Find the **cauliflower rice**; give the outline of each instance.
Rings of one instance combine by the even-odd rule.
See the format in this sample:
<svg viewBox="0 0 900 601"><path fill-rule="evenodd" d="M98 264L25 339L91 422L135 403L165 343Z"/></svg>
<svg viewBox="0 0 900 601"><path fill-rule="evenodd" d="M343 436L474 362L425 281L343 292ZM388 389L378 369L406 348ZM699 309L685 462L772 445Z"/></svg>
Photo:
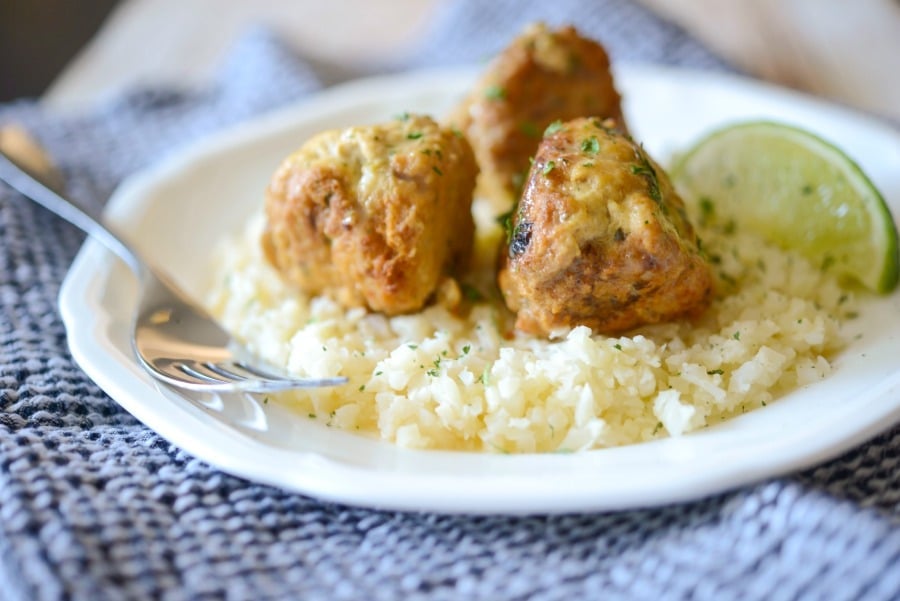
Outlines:
<svg viewBox="0 0 900 601"><path fill-rule="evenodd" d="M264 220L259 215L239 238L222 245L215 257L215 278L208 302L214 314L254 352L294 373L316 377L347 376L350 383L341 387L269 395L269 400L293 407L301 416L343 429L372 434L403 447L520 453L577 451L630 444L668 436L678 436L766 405L791 390L827 377L831 368L827 358L842 347L841 317L851 314L853 300L832 278L793 253L784 252L745 232L697 228L716 273L716 299L700 320L644 327L622 337L594 336L588 328L578 326L552 342L513 332L509 315L494 288L492 269L501 232L484 204L476 202L477 244L469 297L477 297L467 315L458 316L440 306L430 306L418 314L388 318L359 309L346 310L327 298L306 298L286 285L263 258L258 242Z"/></svg>

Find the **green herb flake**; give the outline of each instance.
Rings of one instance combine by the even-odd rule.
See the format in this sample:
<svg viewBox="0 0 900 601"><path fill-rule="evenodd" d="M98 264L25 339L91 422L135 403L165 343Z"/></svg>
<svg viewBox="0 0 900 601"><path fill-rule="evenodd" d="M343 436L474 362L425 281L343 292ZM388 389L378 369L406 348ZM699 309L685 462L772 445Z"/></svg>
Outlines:
<svg viewBox="0 0 900 601"><path fill-rule="evenodd" d="M741 337L740 331L736 331L733 333L733 337L734 339L739 341Z"/></svg>
<svg viewBox="0 0 900 601"><path fill-rule="evenodd" d="M381 376L383 373L384 372L379 370L374 373L375 376Z"/></svg>
<svg viewBox="0 0 900 601"><path fill-rule="evenodd" d="M471 346L467 344L462 347L462 351L463 355L467 355L470 351L471 350Z"/></svg>
<svg viewBox="0 0 900 601"><path fill-rule="evenodd" d="M537 138L541 135L538 126L534 122L530 121L524 121L519 124L519 130L524 134L529 137L533 138Z"/></svg>
<svg viewBox="0 0 900 601"><path fill-rule="evenodd" d="M512 225L513 209L500 215L496 219L497 223L502 227L505 233L506 243L508 244L512 241L513 227Z"/></svg>
<svg viewBox="0 0 900 601"><path fill-rule="evenodd" d="M489 386L490 373L491 365L489 362L485 367L481 375L478 380L481 383L485 386Z"/></svg>
<svg viewBox="0 0 900 601"><path fill-rule="evenodd" d="M592 155L597 155L600 149L600 145L599 141L595 136L591 136L591 137L582 141L581 148L582 151Z"/></svg>
<svg viewBox="0 0 900 601"><path fill-rule="evenodd" d="M492 100L501 100L506 98L506 90L502 86L496 85L491 85L486 88L484 92L485 97Z"/></svg>
<svg viewBox="0 0 900 601"><path fill-rule="evenodd" d="M721 369L716 369L714 370L707 370L707 374L710 375L723 375L724 371Z"/></svg>
<svg viewBox="0 0 900 601"><path fill-rule="evenodd" d="M801 193L805 196L811 195L814 191L813 185L807 184L801 188Z"/></svg>
<svg viewBox="0 0 900 601"><path fill-rule="evenodd" d="M315 413L309 413L308 416L308 418L312 419L316 419L316 417L317 417Z"/></svg>
<svg viewBox="0 0 900 601"><path fill-rule="evenodd" d="M657 423L653 430L652 435L656 435L662 428L663 426L662 422L657 422Z"/></svg>
<svg viewBox="0 0 900 601"><path fill-rule="evenodd" d="M469 284L463 283L461 289L463 294L466 299L472 302L478 302L484 300L484 296L478 289L473 286Z"/></svg>
<svg viewBox="0 0 900 601"><path fill-rule="evenodd" d="M551 123L544 131L544 136L555 134L563 129L563 124L561 120L556 120Z"/></svg>
<svg viewBox="0 0 900 601"><path fill-rule="evenodd" d="M432 166L432 170L438 175L441 176L443 175L443 172L436 166Z"/></svg>
<svg viewBox="0 0 900 601"><path fill-rule="evenodd" d="M264 405L269 403L269 397L267 396L265 397L264 397L262 401Z"/></svg>
<svg viewBox="0 0 900 601"><path fill-rule="evenodd" d="M710 197L704 196L699 199L699 207L703 218L707 219L713 216L715 211L715 207L714 203Z"/></svg>
<svg viewBox="0 0 900 601"><path fill-rule="evenodd" d="M454 135L459 138L463 138L463 132L459 129L455 127L454 127L450 129Z"/></svg>
<svg viewBox="0 0 900 601"><path fill-rule="evenodd" d="M410 343L410 344L406 345L412 350L416 350L418 347L418 345Z"/></svg>
<svg viewBox="0 0 900 601"><path fill-rule="evenodd" d="M358 391L360 392L364 392L366 388L366 386L367 385L363 384L359 386Z"/></svg>
<svg viewBox="0 0 900 601"><path fill-rule="evenodd" d="M638 159L638 164L631 166L631 172L646 179L648 187L648 192L651 198L658 203L662 203L662 198L659 185L658 177L656 171L642 147L635 149L636 158Z"/></svg>
<svg viewBox="0 0 900 601"><path fill-rule="evenodd" d="M542 169L542 173L545 177L546 176L555 169L555 163L552 159L546 163L545 164Z"/></svg>
<svg viewBox="0 0 900 601"><path fill-rule="evenodd" d="M622 349L622 347L620 343L616 343L615 345L614 343L614 348L621 351Z"/></svg>
<svg viewBox="0 0 900 601"><path fill-rule="evenodd" d="M424 135L423 134L422 132L409 132L411 133L407 134L407 138L411 140L415 140L420 138Z"/></svg>

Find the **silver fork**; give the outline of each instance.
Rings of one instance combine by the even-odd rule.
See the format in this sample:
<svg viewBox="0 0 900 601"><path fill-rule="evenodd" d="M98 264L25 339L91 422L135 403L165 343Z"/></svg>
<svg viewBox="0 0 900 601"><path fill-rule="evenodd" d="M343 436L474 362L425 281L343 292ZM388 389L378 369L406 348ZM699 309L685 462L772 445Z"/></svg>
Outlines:
<svg viewBox="0 0 900 601"><path fill-rule="evenodd" d="M46 169L29 168L29 156L17 151L22 145L0 144L0 179L25 196L76 226L105 245L125 262L139 280L141 287L141 298L134 321L133 348L139 361L152 376L170 385L202 392L271 392L290 389L334 386L346 383L346 377L320 378L296 378L255 358L216 323L204 309L194 302L170 279L142 259L136 250L119 235L103 224L99 214L54 190L53 180ZM32 154L41 150L28 137L25 146L31 144Z"/></svg>

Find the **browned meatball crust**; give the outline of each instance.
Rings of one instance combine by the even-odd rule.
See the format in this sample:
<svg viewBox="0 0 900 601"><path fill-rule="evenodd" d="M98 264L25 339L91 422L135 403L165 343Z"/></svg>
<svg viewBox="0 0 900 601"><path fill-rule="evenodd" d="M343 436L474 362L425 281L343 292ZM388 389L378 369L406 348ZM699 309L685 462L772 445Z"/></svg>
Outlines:
<svg viewBox="0 0 900 601"><path fill-rule="evenodd" d="M406 116L385 124L324 132L312 138L298 151L285 159L274 175L265 193L267 223L262 242L267 258L285 278L310 295L329 294L348 307L361 306L390 315L419 310L448 276L464 268L470 255L474 231L471 205L477 170L474 155L467 141L426 116Z"/></svg>
<svg viewBox="0 0 900 601"><path fill-rule="evenodd" d="M504 210L510 206L520 191L532 157L546 127L554 121L592 115L613 118L624 128L619 95L615 89L607 53L599 43L582 37L571 25L554 31L539 23L530 26L501 53L493 61L469 95L449 116L448 121L467 136L473 147L482 172L479 181L479 192Z"/></svg>
<svg viewBox="0 0 900 601"><path fill-rule="evenodd" d="M698 315L708 306L712 293L712 274L697 237L686 216L682 202L663 170L633 140L614 129L612 122L582 117L557 126L540 143L517 210L511 217L509 246L502 255L498 281L508 307L517 314L516 328L543 336L583 324L598 333L615 334L642 325Z"/></svg>

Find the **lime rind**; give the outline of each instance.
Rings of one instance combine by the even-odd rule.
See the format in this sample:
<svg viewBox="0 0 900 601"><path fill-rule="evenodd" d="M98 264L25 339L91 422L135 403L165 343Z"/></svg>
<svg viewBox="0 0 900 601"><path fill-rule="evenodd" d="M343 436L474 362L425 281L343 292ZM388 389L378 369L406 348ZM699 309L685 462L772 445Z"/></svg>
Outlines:
<svg viewBox="0 0 900 601"><path fill-rule="evenodd" d="M704 136L685 153L677 157L672 172L673 179L688 192L687 199L696 201L705 194L696 183L698 167L707 166L704 161L720 161L728 149L739 149L734 145L753 138L758 143L773 145L789 143L808 151L807 161L819 161L841 174L865 208L870 226L866 232L871 238L867 243L867 247L878 249L881 261L852 261L843 274L859 281L868 287L885 294L895 288L900 278L900 249L896 224L882 195L857 163L835 145L810 132L794 126L771 121L749 121L724 126ZM798 241L783 233L780 239L773 240L788 247L803 251ZM765 215L774 223L784 215ZM700 178L708 180L712 174L700 172ZM761 229L767 229L765 223L754 224ZM770 235L770 231L759 231L764 235ZM808 256L813 260L821 257Z"/></svg>

